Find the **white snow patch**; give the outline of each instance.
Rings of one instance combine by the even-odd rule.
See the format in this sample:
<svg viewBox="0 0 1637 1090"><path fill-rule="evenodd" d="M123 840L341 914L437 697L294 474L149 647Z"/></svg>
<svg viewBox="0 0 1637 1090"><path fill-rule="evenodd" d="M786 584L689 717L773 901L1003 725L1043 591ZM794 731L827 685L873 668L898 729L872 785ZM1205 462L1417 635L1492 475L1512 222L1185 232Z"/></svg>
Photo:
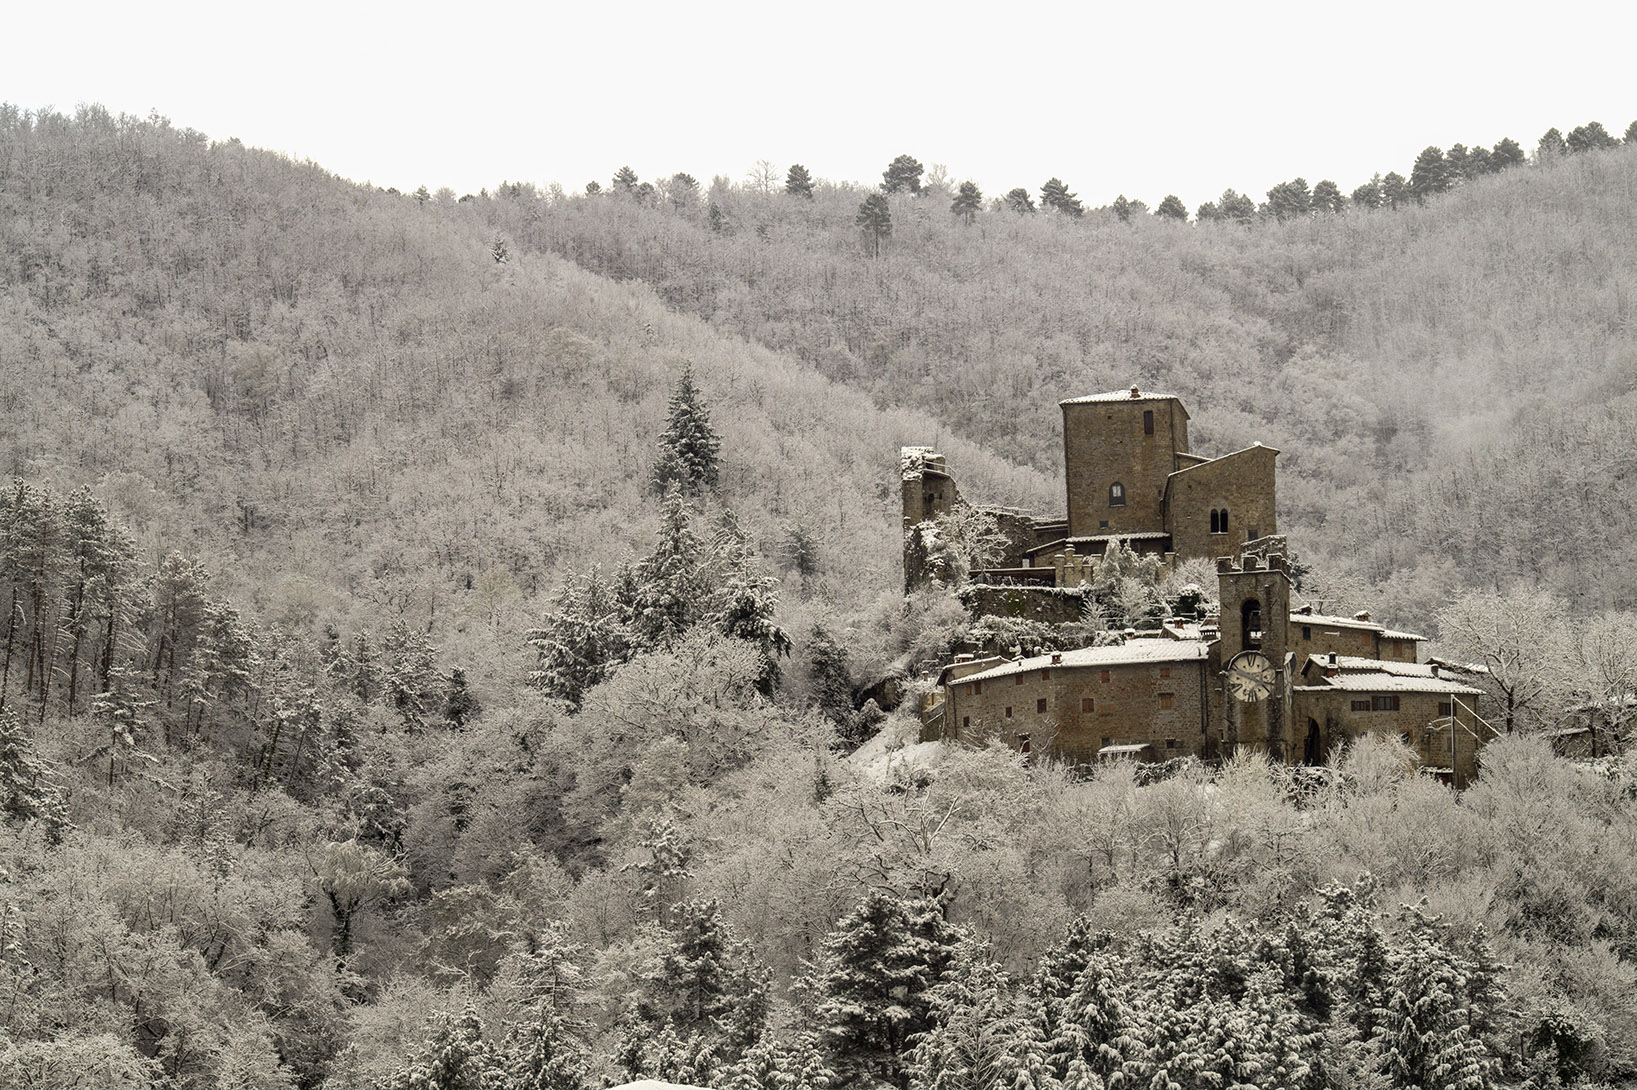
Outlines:
<svg viewBox="0 0 1637 1090"><path fill-rule="evenodd" d="M898 715L887 720L880 731L845 759L860 776L879 782L885 782L911 768L934 768L941 762L944 747L941 742L918 742L919 724L913 717Z"/></svg>

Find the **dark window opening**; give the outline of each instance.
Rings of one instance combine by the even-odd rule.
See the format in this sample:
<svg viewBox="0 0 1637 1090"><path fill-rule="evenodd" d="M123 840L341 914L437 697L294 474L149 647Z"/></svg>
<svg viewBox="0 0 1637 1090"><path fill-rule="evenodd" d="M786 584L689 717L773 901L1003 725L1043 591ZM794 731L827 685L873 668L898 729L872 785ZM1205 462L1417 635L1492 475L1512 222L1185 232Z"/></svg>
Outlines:
<svg viewBox="0 0 1637 1090"><path fill-rule="evenodd" d="M1004 717L1010 719L1013 715L1013 710L1011 706L1006 706L1004 710Z"/></svg>
<svg viewBox="0 0 1637 1090"><path fill-rule="evenodd" d="M1043 715L1047 709L1047 702L1046 698L1038 698L1036 704L1036 712Z"/></svg>
<svg viewBox="0 0 1637 1090"><path fill-rule="evenodd" d="M981 695L982 691L982 682L972 682L971 689L974 694Z"/></svg>
<svg viewBox="0 0 1637 1090"><path fill-rule="evenodd" d="M1154 414L1152 410L1145 410L1143 415L1144 433L1147 437L1155 435Z"/></svg>
<svg viewBox="0 0 1637 1090"><path fill-rule="evenodd" d="M1413 744L1413 734L1409 730L1401 733L1400 737L1401 741L1407 745Z"/></svg>
<svg viewBox="0 0 1637 1090"><path fill-rule="evenodd" d="M1260 535L1256 529L1253 528L1248 530L1246 540L1251 541L1256 540Z"/></svg>
<svg viewBox="0 0 1637 1090"><path fill-rule="evenodd" d="M1102 669L1100 676L1100 680L1105 683L1111 681L1111 671L1107 669Z"/></svg>
<svg viewBox="0 0 1637 1090"><path fill-rule="evenodd" d="M1451 702L1440 702L1438 706L1438 716L1446 718L1451 717L1453 713L1453 707Z"/></svg>
<svg viewBox="0 0 1637 1090"><path fill-rule="evenodd" d="M1400 711L1400 697L1396 694L1389 695L1376 695L1371 698L1372 711Z"/></svg>
<svg viewBox="0 0 1637 1090"><path fill-rule="evenodd" d="M1125 505L1125 492L1123 484L1119 482L1114 482L1109 489L1109 506L1121 506Z"/></svg>
<svg viewBox="0 0 1637 1090"><path fill-rule="evenodd" d="M964 716L962 720L962 725L963 729L970 729L970 716Z"/></svg>
<svg viewBox="0 0 1637 1090"><path fill-rule="evenodd" d="M1229 528L1229 513L1227 508L1212 509L1210 516L1211 533L1227 533Z"/></svg>
<svg viewBox="0 0 1637 1090"><path fill-rule="evenodd" d="M1031 735L1027 733L1021 733L1017 735L1020 752L1025 755L1031 754Z"/></svg>
<svg viewBox="0 0 1637 1090"><path fill-rule="evenodd" d="M1312 631L1310 626L1302 626L1301 631L1301 638L1304 640L1311 640L1312 636Z"/></svg>
<svg viewBox="0 0 1637 1090"><path fill-rule="evenodd" d="M1094 699L1089 697L1083 697L1081 703L1081 711L1088 713L1095 711Z"/></svg>
<svg viewBox="0 0 1637 1090"><path fill-rule="evenodd" d="M1099 529L1103 530L1107 530L1109 527L1109 522L1106 520L1099 520Z"/></svg>
<svg viewBox="0 0 1637 1090"><path fill-rule="evenodd" d="M1021 685L1025 683L1025 679L1023 674L1018 674L1015 678L1015 685Z"/></svg>
<svg viewBox="0 0 1637 1090"><path fill-rule="evenodd" d="M1259 649L1262 641L1262 621L1259 602L1254 599L1248 599L1241 606L1241 645L1245 650Z"/></svg>

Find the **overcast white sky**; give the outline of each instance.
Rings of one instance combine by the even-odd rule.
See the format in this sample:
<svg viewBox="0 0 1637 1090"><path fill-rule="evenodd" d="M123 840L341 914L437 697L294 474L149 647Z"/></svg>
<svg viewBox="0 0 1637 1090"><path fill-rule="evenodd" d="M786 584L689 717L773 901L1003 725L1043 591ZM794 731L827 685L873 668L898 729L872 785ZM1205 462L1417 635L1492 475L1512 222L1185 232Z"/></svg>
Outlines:
<svg viewBox="0 0 1637 1090"><path fill-rule="evenodd" d="M1626 3L1486 4L1352 3L956 4L797 0L783 3L495 2L455 5L313 3L89 3L58 7L34 2L8 11L0 99L30 109L98 101L115 112L166 114L176 125L313 160L341 176L407 190L421 184L466 192L514 179L578 189L628 163L644 179L685 172L743 178L757 160L804 163L817 178L870 182L901 151L978 183L990 197L1058 175L1091 206L1124 194L1153 204L1175 192L1191 209L1230 186L1258 197L1279 180L1334 178L1346 193L1378 170L1405 173L1424 145L1487 144L1509 135L1531 150L1542 131L1599 120L1618 137L1637 115L1637 5Z"/></svg>

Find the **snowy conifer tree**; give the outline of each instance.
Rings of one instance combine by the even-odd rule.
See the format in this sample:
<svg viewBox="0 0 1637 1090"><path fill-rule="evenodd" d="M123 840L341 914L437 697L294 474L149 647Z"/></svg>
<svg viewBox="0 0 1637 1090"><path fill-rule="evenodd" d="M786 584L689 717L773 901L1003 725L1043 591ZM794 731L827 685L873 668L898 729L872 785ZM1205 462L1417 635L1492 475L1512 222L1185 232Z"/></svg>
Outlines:
<svg viewBox="0 0 1637 1090"><path fill-rule="evenodd" d="M856 909L841 919L825 941L813 986L819 997L815 1014L838 1074L846 1078L874 1078L906 1086L904 1061L910 1038L930 1027L929 991L941 980L952 957L957 932L943 920L935 905L925 901L907 902L890 893L875 891Z"/></svg>
<svg viewBox="0 0 1637 1090"><path fill-rule="evenodd" d="M529 683L577 708L588 689L605 679L615 666L627 660L632 652L632 640L613 589L594 568L583 585L565 584L541 626L526 633L526 640L538 655L537 669L529 674Z"/></svg>
<svg viewBox="0 0 1637 1090"><path fill-rule="evenodd" d="M660 454L653 471L651 481L654 490L663 495L676 486L686 496L698 495L704 488L715 489L718 483L718 455L720 439L712 428L702 397L693 380L692 369L690 364L685 367L670 401L667 427L660 440Z"/></svg>
<svg viewBox="0 0 1637 1090"><path fill-rule="evenodd" d="M1395 951L1383 1004L1376 1012L1377 1070L1388 1077L1396 1090L1490 1090L1494 1066L1486 1042L1474 1032L1471 1005L1471 965L1452 948L1436 919L1413 909L1404 947Z"/></svg>

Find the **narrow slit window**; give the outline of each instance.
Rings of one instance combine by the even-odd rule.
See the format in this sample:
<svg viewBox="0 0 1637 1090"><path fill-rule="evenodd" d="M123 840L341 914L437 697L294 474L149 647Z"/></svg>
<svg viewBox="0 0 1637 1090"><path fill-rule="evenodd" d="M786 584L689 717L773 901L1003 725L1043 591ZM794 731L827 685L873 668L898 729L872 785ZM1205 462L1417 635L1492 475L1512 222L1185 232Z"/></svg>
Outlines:
<svg viewBox="0 0 1637 1090"><path fill-rule="evenodd" d="M1155 435L1154 414L1153 410L1145 410L1143 415L1144 431L1145 436L1151 436Z"/></svg>
<svg viewBox="0 0 1637 1090"><path fill-rule="evenodd" d="M1125 506L1125 490L1122 482L1114 482L1109 489L1109 506Z"/></svg>

